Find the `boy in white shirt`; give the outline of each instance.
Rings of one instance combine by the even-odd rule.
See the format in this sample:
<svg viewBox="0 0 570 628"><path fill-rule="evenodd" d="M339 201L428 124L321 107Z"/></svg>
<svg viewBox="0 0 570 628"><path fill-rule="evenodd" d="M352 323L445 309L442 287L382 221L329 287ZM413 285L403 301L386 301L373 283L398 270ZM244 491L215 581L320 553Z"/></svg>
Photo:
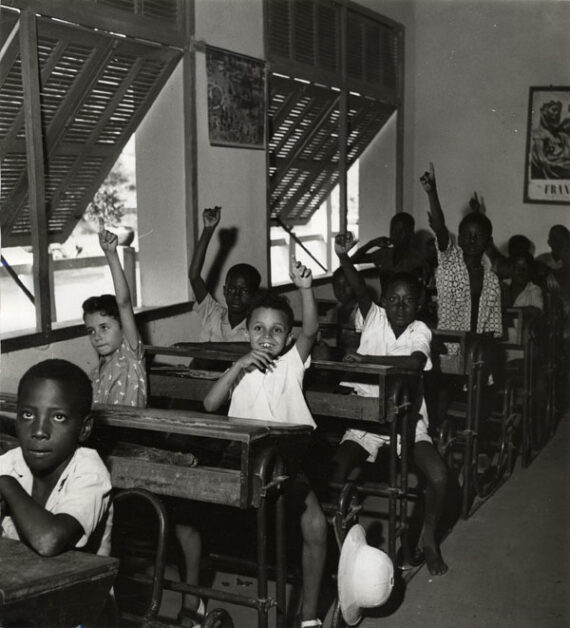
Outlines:
<svg viewBox="0 0 570 628"><path fill-rule="evenodd" d="M408 273L397 273L390 280L382 297L382 307L373 303L366 291L365 285L348 256L348 252L354 244L352 233L338 235L335 241L335 250L348 280L358 298L359 312L356 323L362 327L361 341L357 352L347 354L344 359L349 362L362 362L400 366L420 371L431 369L430 350L431 332L427 326L415 318L421 306L422 285L416 277ZM436 537L437 526L443 510L447 488L447 470L428 433L428 417L424 396L419 393L416 400L416 407L409 413L418 415L415 431L413 454L414 462L428 480L425 501L425 514L421 542L421 548L430 573L434 575L443 575L448 568L442 557ZM380 448L386 443L387 437L351 429L344 435L334 461L335 465L334 481L343 482L355 468L360 468L365 461L374 461ZM377 385L344 382L344 384L353 387L356 393L365 396L377 397L379 393Z"/></svg>
<svg viewBox="0 0 570 628"><path fill-rule="evenodd" d="M252 350L235 362L213 386L204 400L204 408L213 413L231 397L228 416L235 417L308 425L314 428L315 424L303 396L302 386L304 371L310 364L310 353L318 331L317 309L312 289L312 272L298 262L294 264L291 278L300 291L302 307L302 329L294 344L292 335L293 311L285 298L268 293L254 302L246 319ZM302 560L303 582L303 598L301 614L301 628L323 626L317 615L317 605L326 556L327 523L316 496L303 472L293 473L287 488L289 498L300 501L300 524L303 541Z"/></svg>

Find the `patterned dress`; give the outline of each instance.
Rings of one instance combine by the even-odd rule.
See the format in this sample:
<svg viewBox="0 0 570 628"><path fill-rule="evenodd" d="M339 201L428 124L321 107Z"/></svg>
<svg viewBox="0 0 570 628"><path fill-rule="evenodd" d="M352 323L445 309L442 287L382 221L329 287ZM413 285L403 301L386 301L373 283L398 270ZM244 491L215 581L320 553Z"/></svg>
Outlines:
<svg viewBox="0 0 570 628"><path fill-rule="evenodd" d="M135 407L145 407L147 402L147 384L144 357L144 350L140 338L134 351L123 338L122 343L107 362L101 359L98 366L91 372L90 377L92 381L94 402L115 405L123 405Z"/></svg>

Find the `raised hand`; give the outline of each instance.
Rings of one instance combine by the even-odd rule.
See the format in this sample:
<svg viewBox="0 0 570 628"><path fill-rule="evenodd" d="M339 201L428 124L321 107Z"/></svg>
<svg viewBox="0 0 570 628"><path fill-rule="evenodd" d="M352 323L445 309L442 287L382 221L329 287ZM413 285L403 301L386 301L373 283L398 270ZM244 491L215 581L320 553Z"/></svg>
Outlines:
<svg viewBox="0 0 570 628"><path fill-rule="evenodd" d="M481 203L479 199L476 190L469 201L469 206L471 210L472 211L476 213L480 212L481 210Z"/></svg>
<svg viewBox="0 0 570 628"><path fill-rule="evenodd" d="M300 262L292 259L292 266L290 274L290 277L296 287L301 288L310 288L312 285L312 271Z"/></svg>
<svg viewBox="0 0 570 628"><path fill-rule="evenodd" d="M105 253L110 252L116 251L118 243L118 239L117 235L105 229L103 220L99 218L99 234L98 232L100 246Z"/></svg>
<svg viewBox="0 0 570 628"><path fill-rule="evenodd" d="M420 177L420 181L425 191L429 193L436 191L436 180L434 167L432 162L430 162L429 167L429 171L425 171L423 175Z"/></svg>
<svg viewBox="0 0 570 628"><path fill-rule="evenodd" d="M221 206L216 206L212 208L205 208L203 211L203 219L204 227L215 228L220 221L221 213Z"/></svg>
<svg viewBox="0 0 570 628"><path fill-rule="evenodd" d="M350 249L357 243L352 232L348 231L345 233L339 233L335 238L335 254L340 255L347 254Z"/></svg>

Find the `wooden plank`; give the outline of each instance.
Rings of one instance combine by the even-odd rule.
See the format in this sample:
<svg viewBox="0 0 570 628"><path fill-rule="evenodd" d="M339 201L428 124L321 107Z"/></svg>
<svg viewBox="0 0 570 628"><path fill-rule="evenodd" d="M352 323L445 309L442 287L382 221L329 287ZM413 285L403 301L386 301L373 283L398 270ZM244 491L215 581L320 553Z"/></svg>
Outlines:
<svg viewBox="0 0 570 628"><path fill-rule="evenodd" d="M357 395L346 395L329 392L314 391L308 390L306 393L306 399L312 414L317 415L329 416L378 423L383 417L384 412L380 417L379 406L379 398L365 397Z"/></svg>
<svg viewBox="0 0 570 628"><path fill-rule="evenodd" d="M247 480L242 486L241 471L208 467L185 467L177 465L156 463L136 458L110 455L104 459L110 470L113 487L124 489L142 487L156 494L195 500L203 502L220 504L238 507L242 505L242 490L247 490L248 484Z"/></svg>
<svg viewBox="0 0 570 628"><path fill-rule="evenodd" d="M264 439L270 436L293 435L301 435L311 431L309 426L241 419L192 411L167 410L152 408L132 408L124 406L95 404L93 410L94 419L102 425L113 427L119 427L212 438L219 440L232 440L248 443Z"/></svg>
<svg viewBox="0 0 570 628"><path fill-rule="evenodd" d="M43 557L37 554L24 543L0 537L0 552L2 567L0 571L0 600L2 604L6 604L40 594L44 592L64 588L74 583L85 580L90 580L100 575L117 575L119 561L115 558L98 556L78 551L71 551L52 557Z"/></svg>
<svg viewBox="0 0 570 628"><path fill-rule="evenodd" d="M48 232L45 198L45 168L43 150L40 101L39 68L37 50L37 28L35 15L29 11L24 11L21 16L20 38L27 152L28 191L30 204L30 216L32 241L34 260L34 291L36 311L36 329L44 334L50 333L51 325L51 311L49 285Z"/></svg>

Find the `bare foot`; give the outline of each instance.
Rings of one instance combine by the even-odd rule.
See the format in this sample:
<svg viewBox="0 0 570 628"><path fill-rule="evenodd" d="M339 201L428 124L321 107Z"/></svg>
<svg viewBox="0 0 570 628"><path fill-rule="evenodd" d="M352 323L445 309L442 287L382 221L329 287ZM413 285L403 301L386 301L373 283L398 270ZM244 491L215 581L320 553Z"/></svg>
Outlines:
<svg viewBox="0 0 570 628"><path fill-rule="evenodd" d="M448 570L448 566L444 561L438 548L424 546L423 550L426 564L430 574L435 575L441 575L445 574Z"/></svg>

